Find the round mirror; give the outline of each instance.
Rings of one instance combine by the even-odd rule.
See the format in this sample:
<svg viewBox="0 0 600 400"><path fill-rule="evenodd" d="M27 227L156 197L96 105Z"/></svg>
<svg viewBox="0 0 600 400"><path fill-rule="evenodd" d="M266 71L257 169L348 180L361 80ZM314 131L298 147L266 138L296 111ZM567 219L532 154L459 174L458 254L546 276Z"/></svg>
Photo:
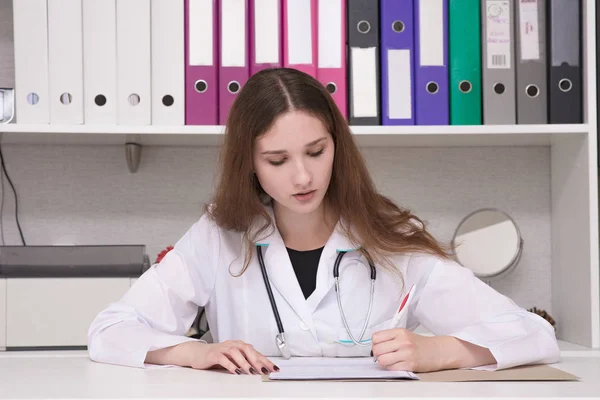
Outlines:
<svg viewBox="0 0 600 400"><path fill-rule="evenodd" d="M523 247L523 240L516 224L511 217L502 211L495 209L480 209L466 216L458 226L452 241L452 246L458 262L463 266L470 269L477 277L487 280L504 275L513 269L519 261Z"/></svg>

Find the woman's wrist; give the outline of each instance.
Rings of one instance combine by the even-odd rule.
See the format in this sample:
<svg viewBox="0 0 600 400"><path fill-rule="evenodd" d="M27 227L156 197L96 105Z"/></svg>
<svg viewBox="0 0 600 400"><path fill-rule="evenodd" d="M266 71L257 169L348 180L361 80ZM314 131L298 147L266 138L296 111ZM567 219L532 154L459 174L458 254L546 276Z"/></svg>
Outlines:
<svg viewBox="0 0 600 400"><path fill-rule="evenodd" d="M200 345L205 345L205 343L196 341L186 341L173 346L148 352L145 361L150 364L167 365L175 365L183 367L190 367L193 362L192 358L195 354L192 347Z"/></svg>
<svg viewBox="0 0 600 400"><path fill-rule="evenodd" d="M464 341L452 336L438 336L433 338L440 362L439 370L448 369L471 368L486 365L496 364L496 361L489 349Z"/></svg>

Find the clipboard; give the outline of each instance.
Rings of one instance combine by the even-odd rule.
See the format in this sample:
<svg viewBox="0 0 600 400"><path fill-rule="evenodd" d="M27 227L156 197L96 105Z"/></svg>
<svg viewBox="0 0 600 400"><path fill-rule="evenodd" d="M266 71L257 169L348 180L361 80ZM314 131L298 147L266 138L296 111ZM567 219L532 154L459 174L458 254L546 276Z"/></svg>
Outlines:
<svg viewBox="0 0 600 400"><path fill-rule="evenodd" d="M363 382L442 382L475 382L498 381L579 381L579 377L548 365L543 364L514 367L502 370L491 371L466 369L457 369L415 374L418 379L414 379L364 378L342 379L338 378L324 379L319 379L319 381L325 381L338 382L342 381ZM267 375L262 375L262 382L275 382L298 381L295 379L272 379Z"/></svg>

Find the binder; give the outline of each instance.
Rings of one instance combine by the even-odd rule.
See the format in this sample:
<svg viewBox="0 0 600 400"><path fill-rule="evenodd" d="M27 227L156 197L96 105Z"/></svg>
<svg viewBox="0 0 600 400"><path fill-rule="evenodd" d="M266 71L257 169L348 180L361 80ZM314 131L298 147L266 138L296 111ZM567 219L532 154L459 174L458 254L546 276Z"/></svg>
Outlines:
<svg viewBox="0 0 600 400"><path fill-rule="evenodd" d="M217 0L185 0L185 90L185 117L186 125L217 125L219 120L218 109L218 46L219 41L218 34L218 7Z"/></svg>
<svg viewBox="0 0 600 400"><path fill-rule="evenodd" d="M116 0L83 0L83 40L84 46L83 59L84 71L83 75L84 83L84 120L86 124L117 124L117 91L116 29Z"/></svg>
<svg viewBox="0 0 600 400"><path fill-rule="evenodd" d="M477 1L467 0L452 0L449 4L449 70L449 89L450 125L482 125L481 57L481 31L480 6Z"/></svg>
<svg viewBox="0 0 600 400"><path fill-rule="evenodd" d="M393 0L381 0L380 6L381 36L380 42L381 48L381 103L382 125L415 125L414 100L414 10L412 2L400 2Z"/></svg>
<svg viewBox="0 0 600 400"><path fill-rule="evenodd" d="M569 123L581 123L583 118L582 91L581 46L582 29L581 24L581 5L579 0L552 0L548 9L549 13L548 17L550 37L549 56L550 61L549 98L549 120L550 124Z"/></svg>
<svg viewBox="0 0 600 400"><path fill-rule="evenodd" d="M483 121L485 125L496 124L516 124L516 102L515 83L516 85L514 54L514 0L482 0L481 6L482 18L482 59Z"/></svg>
<svg viewBox="0 0 600 400"><path fill-rule="evenodd" d="M248 47L248 7L247 0L220 0L220 51L219 82L219 124L224 125L226 124L230 108L238 94L247 81L249 76Z"/></svg>
<svg viewBox="0 0 600 400"><path fill-rule="evenodd" d="M379 3L371 0L348 0L348 63L349 121L350 125L380 125L381 121L380 88L379 29Z"/></svg>
<svg viewBox="0 0 600 400"><path fill-rule="evenodd" d="M123 125L151 125L151 117L151 14L150 0L117 0L117 104L117 123Z"/></svg>
<svg viewBox="0 0 600 400"><path fill-rule="evenodd" d="M185 102L184 25L184 0L151 0L151 94L152 98L151 111L151 124L156 125L185 125Z"/></svg>
<svg viewBox="0 0 600 400"><path fill-rule="evenodd" d="M47 4L46 0L19 0L13 2L13 22L15 77L15 115L20 124L50 124L48 55Z"/></svg>
<svg viewBox="0 0 600 400"><path fill-rule="evenodd" d="M82 0L48 0L48 67L50 106L50 124L84 124L83 97L83 48L82 13Z"/></svg>
<svg viewBox="0 0 600 400"><path fill-rule="evenodd" d="M330 94L342 116L347 120L346 57L346 7L345 0L318 0L318 22L317 27L318 43L317 48L318 52L317 61L318 65L317 70L317 78Z"/></svg>
<svg viewBox="0 0 600 400"><path fill-rule="evenodd" d="M297 69L315 78L317 77L317 0L283 0L283 63L284 67Z"/></svg>
<svg viewBox="0 0 600 400"><path fill-rule="evenodd" d="M282 63L282 7L281 0L249 0L249 24L250 30L249 53L250 75L253 75L263 69L281 67Z"/></svg>
<svg viewBox="0 0 600 400"><path fill-rule="evenodd" d="M415 0L415 7L415 111L416 117L414 122L418 125L449 125L448 62L448 0Z"/></svg>
<svg viewBox="0 0 600 400"><path fill-rule="evenodd" d="M516 46L516 84L517 92L516 103L518 124L547 124L547 100L548 96L547 87L546 34L546 0L517 0L517 6L515 10Z"/></svg>

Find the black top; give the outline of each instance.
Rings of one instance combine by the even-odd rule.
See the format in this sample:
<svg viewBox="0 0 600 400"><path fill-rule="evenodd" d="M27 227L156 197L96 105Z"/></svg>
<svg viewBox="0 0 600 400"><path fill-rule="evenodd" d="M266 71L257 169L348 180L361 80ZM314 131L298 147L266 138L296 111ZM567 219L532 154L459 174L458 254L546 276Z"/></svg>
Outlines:
<svg viewBox="0 0 600 400"><path fill-rule="evenodd" d="M318 266L323 247L317 249L304 251L298 251L293 249L287 248L290 259L295 273L306 300L312 293L316 286L316 278Z"/></svg>

